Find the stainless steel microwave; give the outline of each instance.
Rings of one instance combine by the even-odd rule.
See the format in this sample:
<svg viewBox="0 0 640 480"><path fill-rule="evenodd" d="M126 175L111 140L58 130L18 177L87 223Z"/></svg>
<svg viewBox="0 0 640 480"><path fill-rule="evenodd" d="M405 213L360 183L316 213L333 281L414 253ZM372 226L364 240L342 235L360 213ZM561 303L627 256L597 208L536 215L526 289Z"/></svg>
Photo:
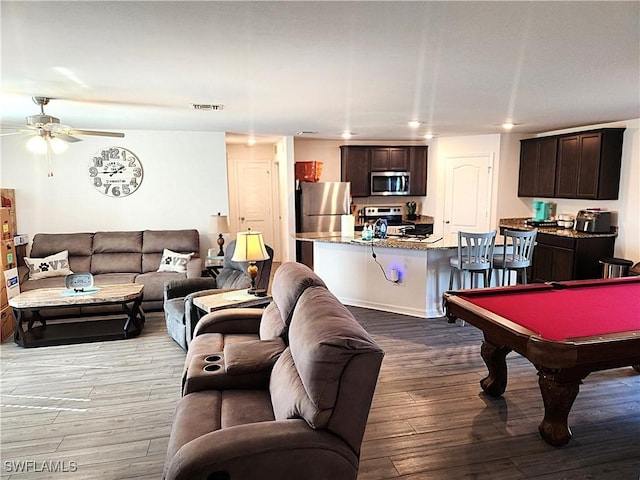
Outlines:
<svg viewBox="0 0 640 480"><path fill-rule="evenodd" d="M409 195L410 181L410 173L405 171L377 171L370 174L370 195L375 196Z"/></svg>

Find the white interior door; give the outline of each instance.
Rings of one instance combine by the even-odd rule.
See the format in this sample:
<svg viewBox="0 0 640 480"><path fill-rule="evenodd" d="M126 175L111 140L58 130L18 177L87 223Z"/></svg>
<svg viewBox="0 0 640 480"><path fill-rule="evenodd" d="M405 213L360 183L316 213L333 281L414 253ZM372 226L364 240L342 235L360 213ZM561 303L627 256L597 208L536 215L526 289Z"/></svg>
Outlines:
<svg viewBox="0 0 640 480"><path fill-rule="evenodd" d="M445 190L444 233L446 244L453 245L457 244L457 232L462 231L482 233L491 230L490 219L493 159L491 154L447 158L445 170Z"/></svg>
<svg viewBox="0 0 640 480"><path fill-rule="evenodd" d="M276 220L278 216L274 211L276 203L276 187L271 160L236 160L235 165L235 191L237 219L237 231L245 231L249 228L254 231L260 231L266 244L275 250L274 261L279 261L279 243L276 226Z"/></svg>

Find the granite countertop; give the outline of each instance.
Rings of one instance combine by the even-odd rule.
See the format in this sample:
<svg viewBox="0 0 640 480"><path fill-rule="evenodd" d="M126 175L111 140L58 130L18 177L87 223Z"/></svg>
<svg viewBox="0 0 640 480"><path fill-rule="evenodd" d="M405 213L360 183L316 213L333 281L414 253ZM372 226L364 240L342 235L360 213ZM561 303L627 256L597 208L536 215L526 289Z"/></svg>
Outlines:
<svg viewBox="0 0 640 480"><path fill-rule="evenodd" d="M347 244L358 246L368 246L372 245L376 247L418 250L443 249L454 248L457 247L445 246L442 237L431 236L422 241L414 239L400 239L400 237L391 237L384 239L375 239L372 241L362 241L358 234L354 238L346 237L342 237L340 232L314 232L310 233L299 233L295 234L295 238L299 240L326 243Z"/></svg>
<svg viewBox="0 0 640 480"><path fill-rule="evenodd" d="M530 230L537 228L539 233L579 239L584 238L590 238L613 237L617 236L617 228L613 227L612 228L610 233L593 233L577 231L571 228L554 227L536 227L526 224L526 221L531 219L529 218L504 218L499 220L499 227L517 230Z"/></svg>

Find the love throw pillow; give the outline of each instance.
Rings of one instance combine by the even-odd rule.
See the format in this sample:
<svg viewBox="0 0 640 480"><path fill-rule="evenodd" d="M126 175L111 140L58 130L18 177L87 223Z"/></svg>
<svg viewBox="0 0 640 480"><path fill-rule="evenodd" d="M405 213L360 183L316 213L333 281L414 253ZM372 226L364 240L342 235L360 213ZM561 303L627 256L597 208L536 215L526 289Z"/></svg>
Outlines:
<svg viewBox="0 0 640 480"><path fill-rule="evenodd" d="M172 251L168 249L164 249L160 265L157 271L162 272L186 272L186 266L188 262L195 253L186 254L182 254Z"/></svg>
<svg viewBox="0 0 640 480"><path fill-rule="evenodd" d="M29 280L35 280L49 277L64 276L74 273L69 269L68 256L68 251L67 250L42 258L36 258L24 257L25 263L29 269Z"/></svg>

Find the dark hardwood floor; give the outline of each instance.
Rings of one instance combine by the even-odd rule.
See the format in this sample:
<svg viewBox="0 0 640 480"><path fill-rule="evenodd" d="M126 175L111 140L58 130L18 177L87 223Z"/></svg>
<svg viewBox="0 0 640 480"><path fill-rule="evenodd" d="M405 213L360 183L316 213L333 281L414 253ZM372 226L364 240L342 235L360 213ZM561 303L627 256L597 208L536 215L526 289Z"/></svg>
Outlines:
<svg viewBox="0 0 640 480"><path fill-rule="evenodd" d="M452 325L443 320L428 320L351 307L355 315L386 351L363 445L359 480L416 479L534 479L538 480L583 479L639 480L640 476L640 375L629 367L589 375L582 386L569 418L574 437L566 447L555 448L545 444L536 431L543 412L535 368L516 354L509 355L509 384L503 399L492 399L480 393L479 381L486 371L480 356L481 333L472 326ZM175 401L179 398L179 380L185 353L167 336L162 313L150 313L142 336L122 341L24 349L8 341L1 345L1 479L160 479ZM42 469L57 467L66 471L48 472Z"/></svg>

